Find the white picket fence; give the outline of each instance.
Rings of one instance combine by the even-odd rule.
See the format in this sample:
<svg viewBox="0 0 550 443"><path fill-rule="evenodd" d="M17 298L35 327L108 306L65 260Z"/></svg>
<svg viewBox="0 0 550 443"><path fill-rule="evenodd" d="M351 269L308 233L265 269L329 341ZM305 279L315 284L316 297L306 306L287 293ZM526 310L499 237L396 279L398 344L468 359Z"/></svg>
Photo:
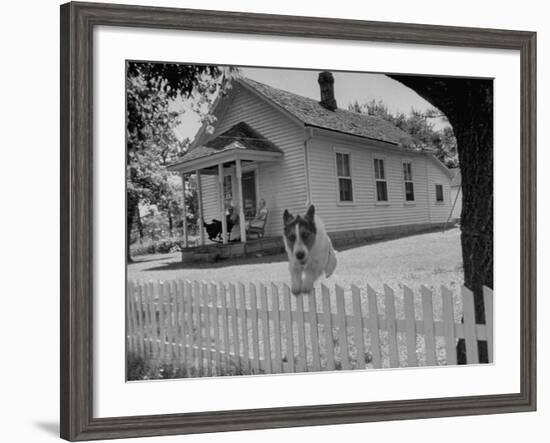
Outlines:
<svg viewBox="0 0 550 443"><path fill-rule="evenodd" d="M486 324L475 324L473 293L463 286L456 294L444 286L437 292L421 286L418 298L406 285L398 295L388 286L379 294L368 285L365 291L354 285L347 290L337 285L332 290L322 284L312 296L292 296L287 285L233 284L182 281L150 282L129 282L127 298L127 349L135 355L179 368L188 376L205 376L239 374L277 373L446 364L456 364L456 344L459 337L465 340L468 364L478 363L477 340L487 340L490 362L493 357L493 292L484 287ZM438 318L434 318L434 302L438 305ZM455 305L462 306L462 312L456 312Z"/></svg>

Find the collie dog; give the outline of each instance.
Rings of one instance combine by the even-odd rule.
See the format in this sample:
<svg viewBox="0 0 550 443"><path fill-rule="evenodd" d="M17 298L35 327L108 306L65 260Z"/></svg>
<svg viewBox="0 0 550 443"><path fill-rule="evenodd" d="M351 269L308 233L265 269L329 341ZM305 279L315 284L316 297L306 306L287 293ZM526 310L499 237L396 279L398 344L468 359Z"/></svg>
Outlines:
<svg viewBox="0 0 550 443"><path fill-rule="evenodd" d="M304 216L294 216L286 209L283 215L284 231L283 238L289 261L289 268L291 279L291 290L294 295L311 292L315 282L324 271L326 278L333 274L337 264L336 255L321 219L315 215L315 207L311 205Z"/></svg>

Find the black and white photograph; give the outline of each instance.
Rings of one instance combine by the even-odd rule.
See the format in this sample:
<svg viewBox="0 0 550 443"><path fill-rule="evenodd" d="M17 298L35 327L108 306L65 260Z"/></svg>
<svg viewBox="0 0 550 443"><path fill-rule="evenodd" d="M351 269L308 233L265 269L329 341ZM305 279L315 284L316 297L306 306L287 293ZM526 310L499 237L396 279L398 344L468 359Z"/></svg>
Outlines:
<svg viewBox="0 0 550 443"><path fill-rule="evenodd" d="M493 79L434 77L405 74L349 72L126 61L127 216L127 380L186 378L492 363L493 202Z"/></svg>

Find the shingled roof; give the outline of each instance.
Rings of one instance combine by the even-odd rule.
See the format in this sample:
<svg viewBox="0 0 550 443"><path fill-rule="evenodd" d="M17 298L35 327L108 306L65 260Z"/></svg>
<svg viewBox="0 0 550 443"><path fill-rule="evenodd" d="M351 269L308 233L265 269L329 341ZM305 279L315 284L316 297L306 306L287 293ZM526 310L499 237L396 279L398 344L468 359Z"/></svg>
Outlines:
<svg viewBox="0 0 550 443"><path fill-rule="evenodd" d="M239 78L239 82L253 89L291 114L306 125L359 136L405 146L412 137L391 123L379 117L366 115L342 109L337 109L333 111L324 108L318 101L266 85L247 78Z"/></svg>
<svg viewBox="0 0 550 443"><path fill-rule="evenodd" d="M240 122L218 136L207 142L206 144L198 146L186 153L177 163L180 163L208 156L225 151L241 149L258 151L283 153L278 147L244 122Z"/></svg>

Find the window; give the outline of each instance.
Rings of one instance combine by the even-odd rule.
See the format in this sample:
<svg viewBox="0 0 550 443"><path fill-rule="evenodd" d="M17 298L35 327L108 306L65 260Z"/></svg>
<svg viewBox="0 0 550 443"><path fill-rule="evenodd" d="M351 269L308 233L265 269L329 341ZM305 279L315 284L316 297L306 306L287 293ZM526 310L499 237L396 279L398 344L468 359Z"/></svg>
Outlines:
<svg viewBox="0 0 550 443"><path fill-rule="evenodd" d="M438 184L435 185L436 195L436 202L442 202L444 201L443 186L444 185Z"/></svg>
<svg viewBox="0 0 550 443"><path fill-rule="evenodd" d="M223 184L224 197L224 201L232 200L233 199L232 190L232 178L230 175L226 175L222 178L224 179Z"/></svg>
<svg viewBox="0 0 550 443"><path fill-rule="evenodd" d="M339 201L344 202L353 202L353 195L351 174L350 163L350 154L337 152L336 154L337 174L338 183L339 189Z"/></svg>
<svg viewBox="0 0 550 443"><path fill-rule="evenodd" d="M376 187L376 195L377 201L382 202L387 202L388 200L387 183L385 175L384 163L384 159L376 159L375 157L374 162L375 173Z"/></svg>
<svg viewBox="0 0 550 443"><path fill-rule="evenodd" d="M405 188L405 201L415 201L414 194L414 185L412 177L412 162L403 162L403 169Z"/></svg>

